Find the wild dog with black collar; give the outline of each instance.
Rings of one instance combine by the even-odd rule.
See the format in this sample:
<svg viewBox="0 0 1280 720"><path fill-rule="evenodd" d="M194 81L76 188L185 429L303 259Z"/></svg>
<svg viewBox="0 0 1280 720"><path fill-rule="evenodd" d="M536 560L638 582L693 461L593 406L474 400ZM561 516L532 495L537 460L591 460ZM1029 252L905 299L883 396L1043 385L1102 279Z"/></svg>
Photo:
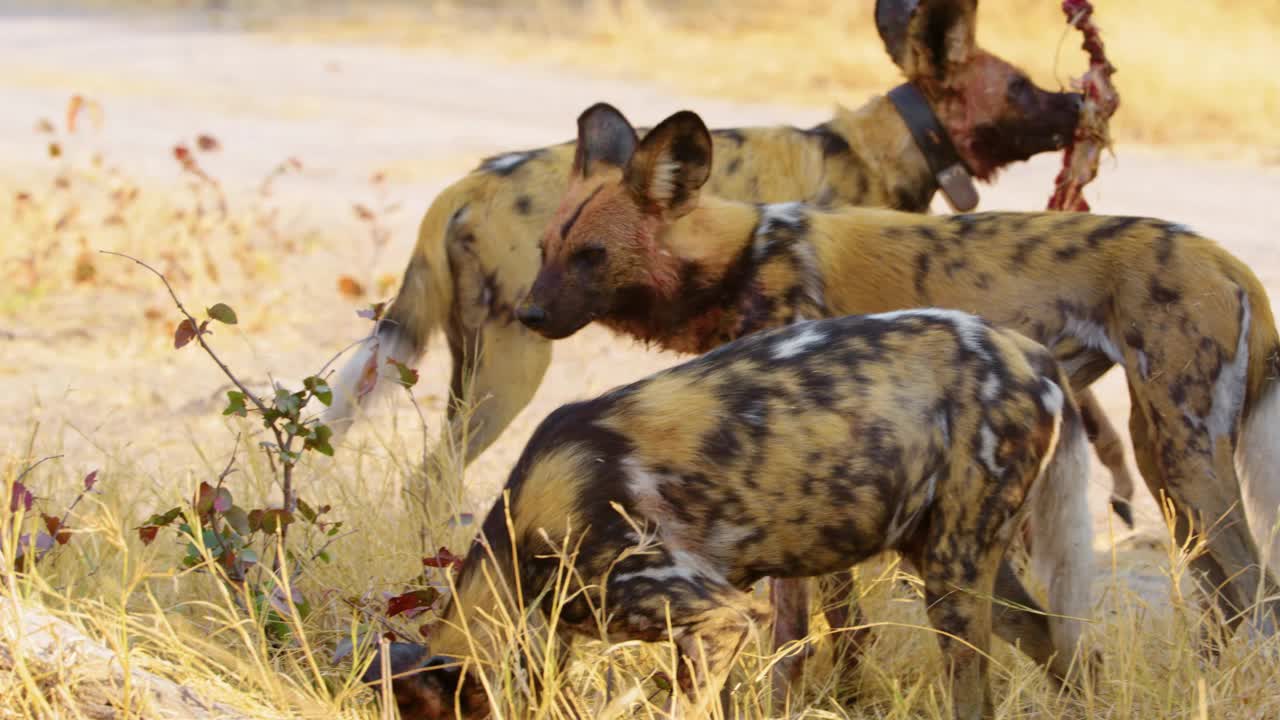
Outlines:
<svg viewBox="0 0 1280 720"><path fill-rule="evenodd" d="M907 82L851 111L840 108L831 120L811 129L784 127L715 130L715 159L708 187L717 196L760 203L799 200L824 205L868 205L924 213L941 185L949 200L966 211L976 199L969 175L987 181L1001 168L1043 152L1058 150L1071 138L1078 119L1079 94L1047 92L1035 86L1021 70L976 45L976 0L879 0L874 17L889 56L903 71ZM399 293L369 341L334 381L334 401L324 420L338 430L348 424L358 403L378 386L387 356L413 366L433 334L443 328L453 359L447 447L462 447L468 463L495 440L533 396L551 359L550 344L515 320L513 311L532 283L539 264L538 239L562 197L576 147L570 144L491 157L465 178L444 190L427 211ZM1112 475L1115 511L1131 525L1129 507L1134 485L1119 436L1088 393L1078 394L1099 457Z"/></svg>
<svg viewBox="0 0 1280 720"><path fill-rule="evenodd" d="M519 317L548 338L564 338L593 320L648 342L686 352L701 352L755 331L809 318L937 305L973 312L1047 345L1081 390L1117 364L1124 368L1132 402L1130 426L1139 467L1154 496L1170 498L1178 511L1178 541L1203 531L1208 550L1194 561L1233 627L1260 600L1256 629L1273 635L1280 594L1257 549L1268 542L1280 500L1280 345L1267 293L1250 269L1215 243L1180 225L1154 219L1071 213L985 213L938 217L862 208L829 211L798 203L753 206L701 194L712 160L712 138L696 113L678 112L648 133L642 142L617 110L601 103L581 115L578 159L560 211L544 233L544 263Z"/></svg>
<svg viewBox="0 0 1280 720"><path fill-rule="evenodd" d="M670 370L553 412L536 429L465 559L456 589L430 639L431 660L413 651L392 657L397 675L393 688L405 718L482 717L490 711L476 673L491 660L507 664L516 653L486 618L513 618L558 607L555 630L563 636L606 634L611 642L674 640L682 656L678 686L689 704L711 701L754 624L768 620L768 608L746 591L759 578L816 576L840 570L888 549L900 552L923 577L928 610L948 667L956 718L967 720L991 715L987 662L992 628L1043 662L1057 649L1052 665L1064 675L1090 610L1091 526L1086 498L1088 442L1068 381L1048 350L1016 333L955 310L919 310L811 321L743 338ZM1003 558L1024 516L1031 536L1032 567L1050 590L1047 616L1030 600ZM1028 606L1031 612L992 608L992 595ZM561 606L543 594L554 579L567 601Z"/></svg>

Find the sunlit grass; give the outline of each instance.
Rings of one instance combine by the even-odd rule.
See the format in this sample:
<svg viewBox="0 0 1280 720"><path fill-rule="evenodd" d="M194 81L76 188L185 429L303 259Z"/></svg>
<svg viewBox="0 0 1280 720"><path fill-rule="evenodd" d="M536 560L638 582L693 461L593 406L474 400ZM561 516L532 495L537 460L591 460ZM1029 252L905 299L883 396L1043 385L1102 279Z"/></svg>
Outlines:
<svg viewBox="0 0 1280 720"><path fill-rule="evenodd" d="M515 61L564 66L594 74L659 84L673 89L742 100L825 106L858 104L870 93L883 92L902 78L885 54L872 20L872 0L837 3L803 0L673 3L638 0L572 2L545 0L532 4L437 2L425 8L392 1L359 6L341 3L318 10L252 18L249 25L307 42L366 38L420 48L453 48ZM1095 18L1118 72L1114 79L1123 102L1112 122L1116 141L1172 146L1251 160L1280 160L1280 79L1270 69L1280 63L1280 5L1272 3L1232 3L1225 0L1174 0L1152 3L1095 1ZM1050 0L985 0L979 5L978 43L1022 67L1043 87L1065 87L1086 68L1079 32L1068 30L1058 2Z"/></svg>

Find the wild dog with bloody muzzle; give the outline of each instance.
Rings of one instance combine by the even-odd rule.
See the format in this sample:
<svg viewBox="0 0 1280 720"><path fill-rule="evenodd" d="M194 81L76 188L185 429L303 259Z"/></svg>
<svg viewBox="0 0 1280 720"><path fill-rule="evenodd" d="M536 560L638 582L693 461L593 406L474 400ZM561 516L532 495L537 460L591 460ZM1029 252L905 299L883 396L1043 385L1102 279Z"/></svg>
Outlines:
<svg viewBox="0 0 1280 720"><path fill-rule="evenodd" d="M907 82L851 111L841 108L830 121L809 129L789 127L726 129L714 131L715 157L708 188L718 196L752 202L800 200L825 205L873 205L924 213L942 183L948 199L967 210L976 199L970 177L987 181L1006 165L1064 147L1077 125L1080 95L1043 91L1015 66L976 46L976 0L879 0L874 19L890 58L903 70ZM552 356L549 343L517 322L512 312L533 282L539 263L538 240L562 197L576 148L571 144L495 156L438 196L425 215L399 293L367 342L334 382L334 401L324 420L337 430L347 424L358 403L381 384L387 357L413 366L436 330L443 329L453 360L446 447L460 447L467 463L489 446L533 397ZM1133 486L1118 435L1087 394L1078 395L1101 459L1113 476L1116 511L1128 522Z"/></svg>
<svg viewBox="0 0 1280 720"><path fill-rule="evenodd" d="M702 192L711 167L712 137L695 113L677 112L640 140L617 109L601 104L581 115L578 160L560 211L544 233L544 264L519 317L548 338L564 338L593 320L645 341L686 352L702 352L752 332L809 318L927 306L957 308L1018 330L1048 347L1082 390L1116 364L1124 368L1132 403L1130 426L1139 468L1154 495L1174 502L1179 543L1201 533L1207 550L1193 561L1232 627L1254 609L1257 630L1273 635L1280 594L1257 549L1268 545L1280 499L1280 342L1266 292L1250 269L1215 243L1180 225L1155 219L1071 213L983 213L937 217L858 207L832 211L797 203L761 205L727 201Z"/></svg>
<svg viewBox="0 0 1280 720"><path fill-rule="evenodd" d="M1089 444L1067 378L1048 350L1018 334L957 311L927 309L811 321L743 338L670 370L553 412L536 429L466 558L441 621L431 633L430 652L400 650L392 659L393 689L405 718L484 717L490 710L477 674L494 663L507 669L518 650L507 645L503 623L521 622L525 612L546 612L560 635L606 636L610 642L673 640L682 657L677 684L688 717L703 717L753 626L768 619L768 610L746 590L761 577L807 577L838 571L888 549L900 552L923 577L930 619L945 657L957 719L968 720L991 715L987 660L992 630L1065 675L1090 608L1091 526L1086 495ZM1024 517L1030 525L1032 566L1050 589L1047 616L1028 596L1005 560L1006 549ZM539 649L537 666L554 666Z"/></svg>

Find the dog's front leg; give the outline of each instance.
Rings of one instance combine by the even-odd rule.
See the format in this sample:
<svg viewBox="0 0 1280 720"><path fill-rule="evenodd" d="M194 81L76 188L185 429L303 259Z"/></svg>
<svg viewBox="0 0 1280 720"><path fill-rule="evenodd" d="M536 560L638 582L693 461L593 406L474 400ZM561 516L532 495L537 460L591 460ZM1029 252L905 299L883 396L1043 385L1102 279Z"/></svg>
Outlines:
<svg viewBox="0 0 1280 720"><path fill-rule="evenodd" d="M773 651L777 651L789 643L804 639L809 633L809 578L793 579L770 579L770 591L773 608ZM790 687L800 675L804 661L813 650L806 644L800 647L790 648L788 654L774 665L771 679L774 701L782 704L786 700Z"/></svg>

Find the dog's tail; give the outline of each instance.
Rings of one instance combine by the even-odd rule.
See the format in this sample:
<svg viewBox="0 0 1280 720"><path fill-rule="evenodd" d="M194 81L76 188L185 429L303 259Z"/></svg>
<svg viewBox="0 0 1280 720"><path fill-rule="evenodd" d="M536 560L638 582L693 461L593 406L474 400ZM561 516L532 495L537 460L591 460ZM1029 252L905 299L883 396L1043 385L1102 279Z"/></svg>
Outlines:
<svg viewBox="0 0 1280 720"><path fill-rule="evenodd" d="M1050 406L1056 401L1060 406L1057 443L1032 492L1028 522L1030 535L1030 568L1037 579L1047 590L1050 634L1056 654L1053 663L1058 674L1065 678L1070 667L1092 607L1091 585L1093 580L1092 519L1088 505L1089 442L1080 411L1072 396L1067 376L1059 368L1056 381L1046 380L1045 405Z"/></svg>
<svg viewBox="0 0 1280 720"><path fill-rule="evenodd" d="M411 368L419 361L433 332L442 326L450 311L454 293L453 280L448 268L447 243L452 228L466 211L469 194L465 181L447 188L432 204L421 222L417 243L405 271L398 293L376 325L374 332L359 345L330 384L333 393L331 405L322 414L321 421L330 427L337 436L354 422L360 406L398 381L399 371L389 360Z"/></svg>

